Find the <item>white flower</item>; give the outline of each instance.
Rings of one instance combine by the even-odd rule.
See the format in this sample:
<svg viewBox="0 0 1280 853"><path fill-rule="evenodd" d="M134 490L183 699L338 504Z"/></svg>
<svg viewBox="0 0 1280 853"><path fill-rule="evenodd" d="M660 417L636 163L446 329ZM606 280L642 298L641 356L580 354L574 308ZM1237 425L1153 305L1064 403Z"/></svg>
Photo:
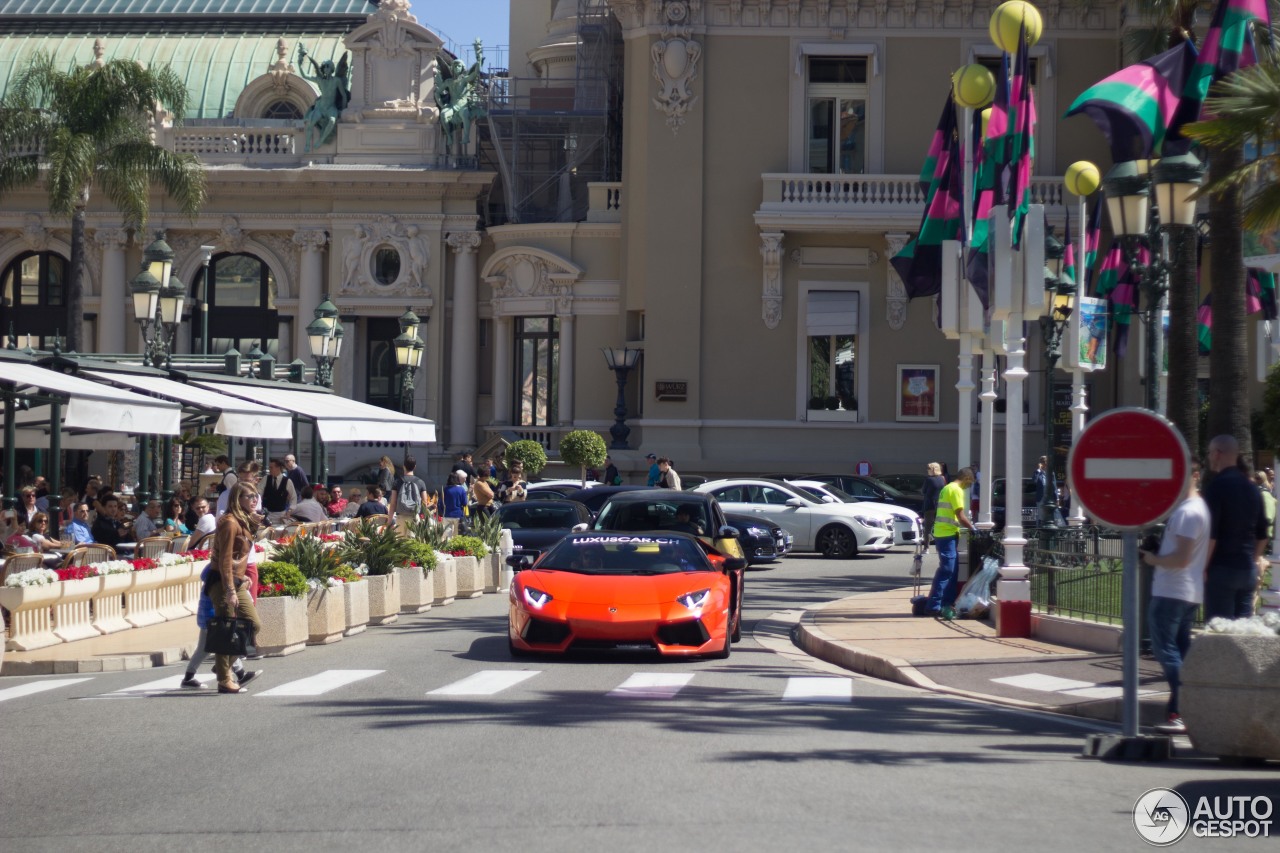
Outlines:
<svg viewBox="0 0 1280 853"><path fill-rule="evenodd" d="M1280 619L1267 619L1274 614L1268 614L1264 616L1256 616L1242 619L1230 620L1220 617L1213 618L1206 624L1206 630L1211 633L1256 636L1274 636L1278 633L1276 625L1280 625Z"/></svg>
<svg viewBox="0 0 1280 853"><path fill-rule="evenodd" d="M367 576L369 572L369 568L366 564L361 564L354 567L355 572L361 576Z"/></svg>
<svg viewBox="0 0 1280 853"><path fill-rule="evenodd" d="M156 558L157 565L164 566L176 565L191 562L190 558L184 555L165 552L160 555Z"/></svg>
<svg viewBox="0 0 1280 853"><path fill-rule="evenodd" d="M114 574L119 574L128 573L133 571L133 567L130 561L124 560L113 560L90 564L90 567L94 569L96 574L100 576Z"/></svg>
<svg viewBox="0 0 1280 853"><path fill-rule="evenodd" d="M10 574L5 581L5 587L28 587L46 585L59 582L57 573L47 569L38 568Z"/></svg>

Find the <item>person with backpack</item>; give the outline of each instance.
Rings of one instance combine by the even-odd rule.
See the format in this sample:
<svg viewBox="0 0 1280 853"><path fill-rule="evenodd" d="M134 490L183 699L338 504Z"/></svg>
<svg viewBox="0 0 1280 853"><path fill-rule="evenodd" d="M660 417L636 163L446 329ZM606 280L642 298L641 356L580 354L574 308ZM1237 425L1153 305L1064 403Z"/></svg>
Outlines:
<svg viewBox="0 0 1280 853"><path fill-rule="evenodd" d="M416 467L416 458L408 455L404 460L402 474L395 479L389 498L389 513L393 515L414 516L420 514L423 497L426 491L426 483L414 474Z"/></svg>

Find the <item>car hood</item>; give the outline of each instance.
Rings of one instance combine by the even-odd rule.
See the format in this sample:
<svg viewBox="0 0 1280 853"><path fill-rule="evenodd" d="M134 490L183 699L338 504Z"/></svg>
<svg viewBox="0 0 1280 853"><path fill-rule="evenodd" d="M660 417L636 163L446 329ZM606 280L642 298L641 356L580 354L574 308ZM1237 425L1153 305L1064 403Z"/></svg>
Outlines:
<svg viewBox="0 0 1280 853"><path fill-rule="evenodd" d="M683 593L704 589L727 582L722 574L714 571L647 576L623 575L587 575L570 572L538 570L521 571L519 578L522 583L547 593L561 602L609 605L650 605L670 602Z"/></svg>
<svg viewBox="0 0 1280 853"><path fill-rule="evenodd" d="M865 516L877 518L891 518L896 515L903 515L914 520L919 514L907 507L870 501L860 501L854 504L842 504L842 506L853 508L860 511Z"/></svg>
<svg viewBox="0 0 1280 853"><path fill-rule="evenodd" d="M514 547L540 550L546 550L570 533L570 529L544 528L535 529L534 528L511 530Z"/></svg>

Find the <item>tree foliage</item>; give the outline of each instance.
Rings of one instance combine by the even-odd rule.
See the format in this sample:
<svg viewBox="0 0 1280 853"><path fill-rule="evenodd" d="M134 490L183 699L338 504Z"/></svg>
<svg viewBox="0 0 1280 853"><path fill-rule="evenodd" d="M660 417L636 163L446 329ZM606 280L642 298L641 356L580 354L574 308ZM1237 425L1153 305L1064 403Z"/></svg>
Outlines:
<svg viewBox="0 0 1280 853"><path fill-rule="evenodd" d="M508 468L516 461L523 463L524 471L527 476L535 476L547 465L547 457L543 446L535 441L524 439L511 443L505 451L504 460Z"/></svg>

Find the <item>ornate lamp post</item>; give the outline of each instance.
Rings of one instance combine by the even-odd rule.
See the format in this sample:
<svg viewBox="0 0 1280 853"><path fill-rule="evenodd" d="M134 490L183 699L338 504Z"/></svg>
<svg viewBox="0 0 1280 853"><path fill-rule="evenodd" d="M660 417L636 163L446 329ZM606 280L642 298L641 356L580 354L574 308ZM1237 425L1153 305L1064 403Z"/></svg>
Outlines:
<svg viewBox="0 0 1280 853"><path fill-rule="evenodd" d="M331 389L333 382L333 364L340 355L343 335L336 306L327 298L315 310L315 318L307 327L307 333L313 357L317 365L315 383Z"/></svg>
<svg viewBox="0 0 1280 853"><path fill-rule="evenodd" d="M635 366L641 354L641 350L624 347L602 348L608 368L615 372L618 390L614 412L615 422L609 430L613 440L610 446L614 449L629 449L628 438L631 429L624 423L627 413L625 397L625 390L629 373Z"/></svg>
<svg viewBox="0 0 1280 853"><path fill-rule="evenodd" d="M1196 202L1192 195L1203 182L1206 167L1195 155L1187 154L1157 160L1148 170L1149 161L1129 161L1114 165L1102 181L1113 231L1120 237L1127 263L1140 277L1140 286L1146 302L1143 318L1146 328L1145 375L1145 402L1148 409L1156 411L1158 407L1159 350L1162 342L1161 306L1169 287L1170 273L1179 263L1181 244L1194 231ZM1140 250L1144 245L1152 249L1145 258ZM1171 252L1171 236L1179 243ZM1151 204L1153 190L1156 204Z"/></svg>
<svg viewBox="0 0 1280 853"><path fill-rule="evenodd" d="M200 249L202 257L202 268L203 272L200 296L197 301L197 305L200 315L200 327L201 355L209 355L208 313L209 309L208 298L210 290L209 274L212 255L215 250L215 246L201 245Z"/></svg>
<svg viewBox="0 0 1280 853"><path fill-rule="evenodd" d="M1040 520L1043 525L1052 526L1055 518L1056 496L1050 486L1055 481L1054 464L1054 429L1055 415L1053 382L1054 372L1062 354L1063 337L1074 309L1073 298L1077 290L1073 281L1062 274L1065 246L1046 230L1045 243L1045 287L1049 311L1039 319L1045 351L1044 426L1045 430L1046 482L1039 509Z"/></svg>
<svg viewBox="0 0 1280 853"><path fill-rule="evenodd" d="M399 318L401 333L394 341L396 362L401 371L400 396L401 411L412 415L413 405L414 376L421 363L425 345L416 332L422 321L410 310Z"/></svg>

